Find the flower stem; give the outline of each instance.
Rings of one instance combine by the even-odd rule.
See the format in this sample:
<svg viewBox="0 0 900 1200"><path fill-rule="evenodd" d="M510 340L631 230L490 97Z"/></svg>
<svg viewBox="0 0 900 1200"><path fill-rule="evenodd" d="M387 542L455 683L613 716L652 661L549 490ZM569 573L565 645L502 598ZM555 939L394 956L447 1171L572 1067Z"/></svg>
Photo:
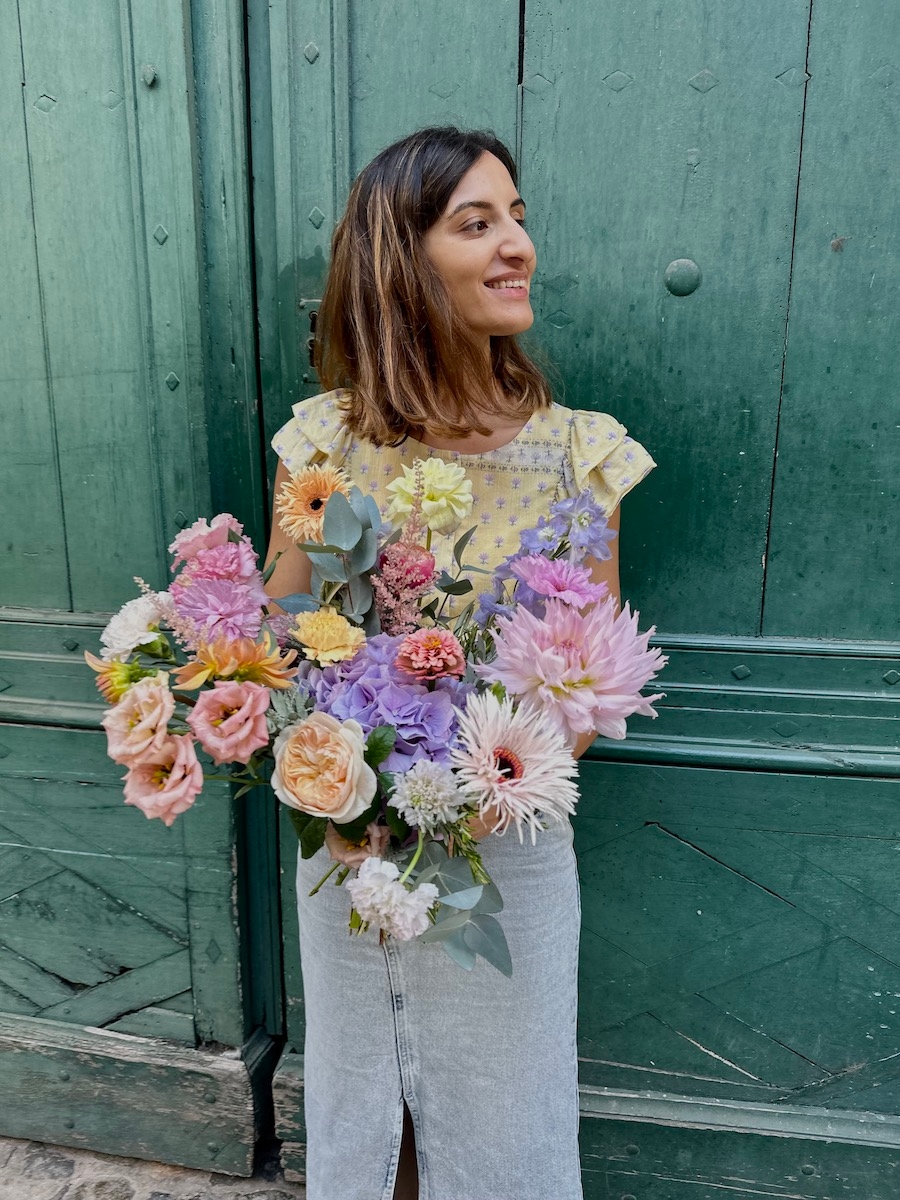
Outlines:
<svg viewBox="0 0 900 1200"><path fill-rule="evenodd" d="M341 864L337 861L335 861L326 873L308 894L312 896L316 894L327 880Z"/></svg>
<svg viewBox="0 0 900 1200"><path fill-rule="evenodd" d="M402 885L405 882L413 870L424 848L425 837L424 830L420 828L418 832L418 843L414 854L409 864L399 880Z"/></svg>

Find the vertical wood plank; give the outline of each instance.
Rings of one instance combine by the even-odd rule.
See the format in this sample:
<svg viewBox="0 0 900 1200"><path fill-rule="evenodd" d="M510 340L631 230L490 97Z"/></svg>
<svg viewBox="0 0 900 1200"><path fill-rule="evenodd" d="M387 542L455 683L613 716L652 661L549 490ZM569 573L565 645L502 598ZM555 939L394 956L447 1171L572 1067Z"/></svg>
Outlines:
<svg viewBox="0 0 900 1200"><path fill-rule="evenodd" d="M4 544L4 568L0 575L0 604L27 605L38 595L49 608L69 609L70 598L52 403L44 356L42 308L32 200L28 144L23 105L23 69L19 44L16 0L0 0L0 25L6 32L0 43L0 125L4 132L3 168L0 172L0 260L4 265L5 283L0 292L0 375L5 426L10 435L0 459L0 498Z"/></svg>
<svg viewBox="0 0 900 1200"><path fill-rule="evenodd" d="M898 186L897 133L900 122L900 9L871 0L848 6L837 0L816 0L812 21L807 104L786 363L765 600L765 634L892 639L897 631L897 565L900 552L898 465L900 437L894 348L900 339L900 221L896 201Z"/></svg>
<svg viewBox="0 0 900 1200"><path fill-rule="evenodd" d="M663 630L759 633L761 584L780 381L803 98L809 0L766 0L751 6L710 6L695 0L664 6L644 0L625 6L611 0L576 7L561 0L534 0L527 5L523 114L523 188L539 253L537 337L547 346L564 380L567 404L611 411L654 451L660 466L625 504L623 547L625 589ZM698 264L703 280L692 294L671 295L663 282L668 265L686 258Z"/></svg>

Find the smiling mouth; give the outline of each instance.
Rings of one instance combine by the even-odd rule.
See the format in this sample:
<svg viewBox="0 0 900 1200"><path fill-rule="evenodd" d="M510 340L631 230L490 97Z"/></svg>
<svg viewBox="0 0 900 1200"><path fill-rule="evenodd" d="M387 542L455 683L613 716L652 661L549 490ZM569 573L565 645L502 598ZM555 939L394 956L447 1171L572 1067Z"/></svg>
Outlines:
<svg viewBox="0 0 900 1200"><path fill-rule="evenodd" d="M492 290L517 291L528 291L528 280L523 278L515 280L504 280L486 283L484 286Z"/></svg>

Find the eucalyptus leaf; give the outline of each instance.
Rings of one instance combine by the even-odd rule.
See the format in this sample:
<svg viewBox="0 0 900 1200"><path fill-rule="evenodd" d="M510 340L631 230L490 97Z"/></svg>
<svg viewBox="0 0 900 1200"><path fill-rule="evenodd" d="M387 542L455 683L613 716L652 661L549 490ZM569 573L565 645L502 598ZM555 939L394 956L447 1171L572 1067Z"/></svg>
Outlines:
<svg viewBox="0 0 900 1200"><path fill-rule="evenodd" d="M287 612L294 614L305 612L313 612L318 610L321 602L308 593L294 593L277 599L275 602Z"/></svg>
<svg viewBox="0 0 900 1200"><path fill-rule="evenodd" d="M326 504L322 530L325 541L347 551L351 550L356 544L362 534L362 525L347 497L337 490L329 498Z"/></svg>
<svg viewBox="0 0 900 1200"><path fill-rule="evenodd" d="M476 962L476 955L467 944L462 931L457 931L453 936L443 941L442 946L451 959L466 970L471 972Z"/></svg>
<svg viewBox="0 0 900 1200"><path fill-rule="evenodd" d="M364 531L370 526L370 517L366 503L366 498L364 494L358 486L354 485L350 488L349 498L349 502L354 513L360 522Z"/></svg>
<svg viewBox="0 0 900 1200"><path fill-rule="evenodd" d="M458 567L462 567L462 555L477 530L477 526L474 526L459 538L455 544L453 550L453 557Z"/></svg>
<svg viewBox="0 0 900 1200"><path fill-rule="evenodd" d="M316 555L323 552L337 554L343 553L342 548L334 545L319 543L311 543L301 542L296 544L296 548L312 556Z"/></svg>
<svg viewBox="0 0 900 1200"><path fill-rule="evenodd" d="M360 616L372 606L373 598L373 590L370 581L364 575L351 575L348 584L350 599L353 611Z"/></svg>
<svg viewBox="0 0 900 1200"><path fill-rule="evenodd" d="M370 527L378 534L380 531L383 523L381 513L377 503L371 495L366 495L364 499L366 508L368 515ZM401 533L398 529L397 536Z"/></svg>
<svg viewBox="0 0 900 1200"><path fill-rule="evenodd" d="M367 637L371 638L378 635L381 631L381 622L377 610L374 605L363 615L362 622L362 627Z"/></svg>
<svg viewBox="0 0 900 1200"><path fill-rule="evenodd" d="M504 906L500 891L492 881L483 886L483 894L476 907L477 914L487 914L501 912Z"/></svg>
<svg viewBox="0 0 900 1200"><path fill-rule="evenodd" d="M314 569L319 578L328 582L346 583L348 579L346 568L340 556L323 553L316 556L314 560Z"/></svg>
<svg viewBox="0 0 900 1200"><path fill-rule="evenodd" d="M470 921L471 917L469 912L465 910L455 911L450 911L450 915L442 918L440 912L437 921L419 936L419 940L427 942L441 941L460 929Z"/></svg>
<svg viewBox="0 0 900 1200"><path fill-rule="evenodd" d="M507 942L500 924L493 916L481 915L472 918L460 935L470 950L481 956L505 976L510 977L513 972L512 962Z"/></svg>
<svg viewBox="0 0 900 1200"><path fill-rule="evenodd" d="M351 551L349 560L350 570L358 575L362 575L374 567L377 557L377 534L369 528L365 528L362 532L360 539Z"/></svg>
<svg viewBox="0 0 900 1200"><path fill-rule="evenodd" d="M440 896L441 905L447 905L460 910L469 910L474 908L482 898L483 886L479 884L461 891Z"/></svg>

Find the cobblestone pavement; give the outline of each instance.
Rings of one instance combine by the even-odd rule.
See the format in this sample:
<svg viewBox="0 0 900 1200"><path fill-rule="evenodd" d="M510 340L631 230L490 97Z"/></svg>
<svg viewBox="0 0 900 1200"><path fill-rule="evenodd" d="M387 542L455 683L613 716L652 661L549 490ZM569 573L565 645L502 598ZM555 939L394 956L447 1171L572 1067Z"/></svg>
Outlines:
<svg viewBox="0 0 900 1200"><path fill-rule="evenodd" d="M257 1169L252 1179L238 1179L231 1176L179 1168L127 1158L118 1158L90 1152L0 1137L0 1200L304 1200L305 1188L285 1181L278 1162L277 1146L273 1145L260 1154Z"/></svg>

